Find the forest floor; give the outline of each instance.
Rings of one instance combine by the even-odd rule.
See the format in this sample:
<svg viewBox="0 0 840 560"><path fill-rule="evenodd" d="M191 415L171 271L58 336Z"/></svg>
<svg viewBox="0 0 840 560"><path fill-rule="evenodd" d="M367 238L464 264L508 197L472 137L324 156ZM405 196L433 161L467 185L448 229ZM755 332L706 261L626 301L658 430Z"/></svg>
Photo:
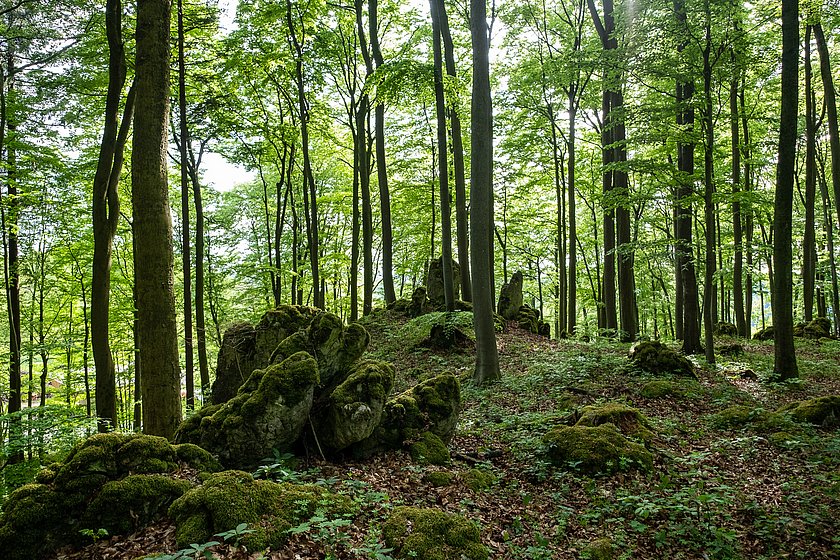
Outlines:
<svg viewBox="0 0 840 560"><path fill-rule="evenodd" d="M300 528L283 550L261 553L220 545L207 550L221 559L391 558L382 543L380 527L395 505L412 505L461 514L476 522L492 558L555 559L598 558L746 558L840 558L840 430L798 426L790 437L775 437L752 424L724 428L715 415L733 404L749 406L756 418L785 404L819 396L840 394L840 341L796 340L801 380L777 385L766 381L773 367L773 342L738 341L746 351L733 358L720 357L716 368L698 367L699 381L672 378L674 394L656 398L641 397L640 388L655 377L631 367L626 357L629 345L606 341L546 340L512 326L498 336L503 381L484 389L469 385L474 360L471 350L439 351L414 345L405 332L405 320L388 313L364 324L372 334L371 354L396 364L398 391L429 374L449 371L461 375L463 404L457 433L450 445L452 464L443 468L414 465L407 453L395 452L369 460L328 463L316 457L303 461L296 471L283 471L284 480L314 482L350 496L361 506L359 514L347 523L322 518ZM584 405L615 400L640 409L657 434L651 446L655 458L652 472L625 471L611 476L592 476L548 464L541 439L547 430L567 420L570 412ZM61 552L57 559L128 559L154 552L168 553L170 558L202 558L206 556L177 556L172 523L165 519L130 536L107 538L82 550ZM468 472L476 467L495 476L488 488L471 487ZM451 485L431 485L428 473L441 470L454 474ZM720 339L718 344L732 344L733 339Z"/></svg>

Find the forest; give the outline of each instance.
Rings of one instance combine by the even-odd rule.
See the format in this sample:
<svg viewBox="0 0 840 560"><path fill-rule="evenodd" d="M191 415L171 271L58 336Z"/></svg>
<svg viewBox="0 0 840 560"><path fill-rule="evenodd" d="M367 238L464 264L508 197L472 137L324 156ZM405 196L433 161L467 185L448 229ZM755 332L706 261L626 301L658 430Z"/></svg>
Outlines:
<svg viewBox="0 0 840 560"><path fill-rule="evenodd" d="M840 225L840 137L836 100L840 71L840 4L835 0L748 2L737 0L105 0L0 0L0 225L3 267L0 398L0 558L213 558L837 558L840 548L840 300L835 233Z"/></svg>

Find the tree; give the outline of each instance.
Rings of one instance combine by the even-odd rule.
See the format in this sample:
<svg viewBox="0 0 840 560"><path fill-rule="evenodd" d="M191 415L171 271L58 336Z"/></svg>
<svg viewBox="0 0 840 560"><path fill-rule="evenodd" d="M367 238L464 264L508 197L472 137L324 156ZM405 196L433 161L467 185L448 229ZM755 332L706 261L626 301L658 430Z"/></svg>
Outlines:
<svg viewBox="0 0 840 560"><path fill-rule="evenodd" d="M774 295L772 302L775 329L774 340L775 357L774 362L774 375L782 380L799 377L793 338L792 271L792 219L797 130L798 86L799 13L797 0L782 0L782 91L775 203L773 218L774 234L773 256L774 260Z"/></svg>
<svg viewBox="0 0 840 560"><path fill-rule="evenodd" d="M167 152L169 103L170 0L139 0L137 5L136 56L135 75L136 99L132 159L132 193L138 321L137 325L142 376L143 430L148 434L172 437L181 419L180 381L173 269L172 227L168 197Z"/></svg>
<svg viewBox="0 0 840 560"><path fill-rule="evenodd" d="M493 114L490 81L488 28L486 14L486 0L470 0L470 22L473 58L473 85L471 111L471 176L470 187L472 206L470 221L470 253L472 269L473 304L473 319L476 336L476 361L473 379L479 385L495 381L500 375L493 314L494 310L494 290L492 281L493 255Z"/></svg>

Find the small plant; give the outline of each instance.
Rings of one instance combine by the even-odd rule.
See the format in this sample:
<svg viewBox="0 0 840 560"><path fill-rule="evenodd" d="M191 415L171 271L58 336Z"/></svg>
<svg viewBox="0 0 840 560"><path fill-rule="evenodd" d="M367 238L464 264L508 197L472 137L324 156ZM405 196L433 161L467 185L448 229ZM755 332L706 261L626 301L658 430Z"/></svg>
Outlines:
<svg viewBox="0 0 840 560"><path fill-rule="evenodd" d="M91 539L94 545L100 540L104 538L109 536L109 532L103 528L95 529L80 529L79 533Z"/></svg>
<svg viewBox="0 0 840 560"><path fill-rule="evenodd" d="M301 523L295 527L290 528L287 532L293 535L298 534L307 533L313 541L319 542L325 545L328 560L334 560L339 558L338 553L339 549L345 546L349 538L343 528L351 524L351 520L344 517L340 517L332 519L328 518L323 509L319 508L311 518Z"/></svg>
<svg viewBox="0 0 840 560"><path fill-rule="evenodd" d="M226 543L232 539L233 539L233 548L239 548L240 542L243 536L256 532L252 529L249 529L247 523L240 523L236 528L226 531L214 534L214 536L222 538Z"/></svg>

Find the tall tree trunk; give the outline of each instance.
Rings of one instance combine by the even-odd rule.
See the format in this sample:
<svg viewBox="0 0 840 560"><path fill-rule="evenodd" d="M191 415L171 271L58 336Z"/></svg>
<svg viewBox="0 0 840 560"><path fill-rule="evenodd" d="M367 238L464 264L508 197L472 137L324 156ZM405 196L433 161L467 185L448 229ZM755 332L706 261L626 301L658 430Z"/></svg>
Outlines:
<svg viewBox="0 0 840 560"><path fill-rule="evenodd" d="M370 110L369 95L362 90L356 112L357 155L356 162L359 172L359 182L361 194L362 212L363 260L364 267L363 280L363 315L367 317L372 311L373 287L375 272L373 268L373 228L370 183L371 168L370 161L371 156L368 129ZM366 77L373 74L373 64L367 46L362 19L363 0L355 0L355 8L359 45L365 64L365 73Z"/></svg>
<svg viewBox="0 0 840 560"><path fill-rule="evenodd" d="M823 92L826 115L829 131L829 144L831 156L831 171L834 200L837 212L837 218L840 222L840 130L838 130L838 123L836 93L833 80L828 48L823 30L820 22L815 22L812 27L819 55L821 76L823 84Z"/></svg>
<svg viewBox="0 0 840 560"><path fill-rule="evenodd" d="M772 302L775 333L774 338L775 357L774 364L774 376L782 380L799 377L793 338L792 277L792 217L797 131L799 22L798 0L782 0L782 68L781 72L782 92L774 217L774 237L773 252L775 273ZM835 185L840 184L835 178Z"/></svg>
<svg viewBox="0 0 840 560"><path fill-rule="evenodd" d="M805 84L806 128L805 198L804 204L805 214L805 226L802 249L803 253L802 264L804 316L805 321L811 321L813 317L813 309L816 275L816 267L817 261L815 231L816 181L816 127L815 102L812 81L811 56L811 25L806 26L804 72Z"/></svg>
<svg viewBox="0 0 840 560"><path fill-rule="evenodd" d="M715 364L714 343L714 321L716 302L716 288L714 276L716 268L715 247L715 227L716 213L713 199L714 191L714 121L712 97L712 59L711 16L709 0L705 0L706 16L706 41L703 54L704 102L703 117L704 147L704 208L706 233L705 252L703 319L705 350L705 357L708 364Z"/></svg>
<svg viewBox="0 0 840 560"><path fill-rule="evenodd" d="M170 0L139 0L137 6L136 110L132 156L132 200L134 213L135 253L139 342L142 376L143 430L148 434L171 437L181 420L180 375L173 270L172 226L168 196L167 153L169 102Z"/></svg>
<svg viewBox="0 0 840 560"><path fill-rule="evenodd" d="M198 171L203 153L203 144L197 158L188 144L189 154L188 162L195 209L195 302L196 338L198 355L201 390L202 396L207 395L210 389L209 371L206 340L206 322L204 305L205 283L204 258L205 250L204 227L204 207Z"/></svg>
<svg viewBox="0 0 840 560"><path fill-rule="evenodd" d="M567 285L568 299L566 330L571 337L575 334L577 314L577 237L575 195L576 183L576 142L577 86L575 85L569 88L568 96L569 128L567 145L568 163L568 199L567 208L569 224L568 263L568 281Z"/></svg>
<svg viewBox="0 0 840 560"><path fill-rule="evenodd" d="M625 342L635 340L638 335L638 310L635 292L634 263L634 253L632 249L630 208L628 207L629 195L628 175L625 168L619 167L613 173L613 189L621 204L616 209L617 242L616 249L618 253L618 288L621 331L621 339ZM614 128L613 138L615 163L626 164L626 133L623 113L623 97L621 86L617 86L612 93L611 110L611 123ZM614 118L617 111L618 119Z"/></svg>
<svg viewBox="0 0 840 560"><path fill-rule="evenodd" d="M752 243L754 232L754 212L750 202L746 205L745 226L745 246L747 270L745 282L745 316L747 324L746 338L751 338L752 332L753 286L753 274L752 269L754 261ZM750 132L745 100L745 79L742 75L742 81L739 96L740 115L743 132L744 174L743 172L745 192L749 194L752 190L752 174L750 136ZM742 207L742 214L745 208Z"/></svg>
<svg viewBox="0 0 840 560"><path fill-rule="evenodd" d="M189 410L195 408L193 337L192 286L190 220L190 187L188 173L188 147L190 140L187 118L185 49L184 42L183 0L177 0L178 89L180 144L179 148L180 160L181 221L182 247L183 301L185 372L186 405Z"/></svg>
<svg viewBox="0 0 840 560"><path fill-rule="evenodd" d="M469 260L469 235L464 155L460 117L455 104L450 102L448 112L451 130L451 137L455 190L456 221L458 256L460 271L461 297L465 301L472 301L472 295ZM437 0L439 12L440 28L443 42L445 63L447 75L456 78L456 71L453 44L444 0Z"/></svg>
<svg viewBox="0 0 840 560"><path fill-rule="evenodd" d="M447 155L448 151L446 119L446 107L443 83L443 72L441 31L439 7L438 0L430 0L433 35L434 67L434 85L436 108L438 156L438 174L440 198L441 222L441 243L442 265L445 305L446 311L455 311L455 297L452 261L451 216Z"/></svg>
<svg viewBox="0 0 840 560"><path fill-rule="evenodd" d="M472 212L470 218L470 255L472 268L473 308L473 320L476 337L476 361L473 379L479 385L495 381L500 378L500 374L493 315L494 309L493 258L493 116L490 84L488 27L486 19L486 0L470 0L470 22L473 58L473 85L471 107L471 181L470 185Z"/></svg>
<svg viewBox="0 0 840 560"><path fill-rule="evenodd" d="M382 275L385 303L390 304L396 300L393 276L393 242L390 193L388 182L385 147L384 117L385 113L384 103L377 102L375 108L375 153L377 169L377 180L379 189L382 237ZM378 0L369 0L368 6L369 30L371 50L377 70L385 64L380 48L378 33Z"/></svg>
<svg viewBox="0 0 840 560"><path fill-rule="evenodd" d="M747 324L744 307L743 272L743 234L741 210L741 165L740 126L738 108L739 72L733 72L733 76L730 81L730 93L729 97L732 169L732 212L734 247L733 282L735 323L739 337L748 337ZM730 52L733 65L737 65L737 57L733 48Z"/></svg>
<svg viewBox="0 0 840 560"><path fill-rule="evenodd" d="M827 247L829 258L832 291L832 309L834 321L833 322L834 334L840 332L840 293L836 259L832 257L835 254L834 249L834 225L832 213L832 206L825 175L825 167L824 162L821 157L819 161L820 167L819 185L823 204L823 219L826 232Z"/></svg>

